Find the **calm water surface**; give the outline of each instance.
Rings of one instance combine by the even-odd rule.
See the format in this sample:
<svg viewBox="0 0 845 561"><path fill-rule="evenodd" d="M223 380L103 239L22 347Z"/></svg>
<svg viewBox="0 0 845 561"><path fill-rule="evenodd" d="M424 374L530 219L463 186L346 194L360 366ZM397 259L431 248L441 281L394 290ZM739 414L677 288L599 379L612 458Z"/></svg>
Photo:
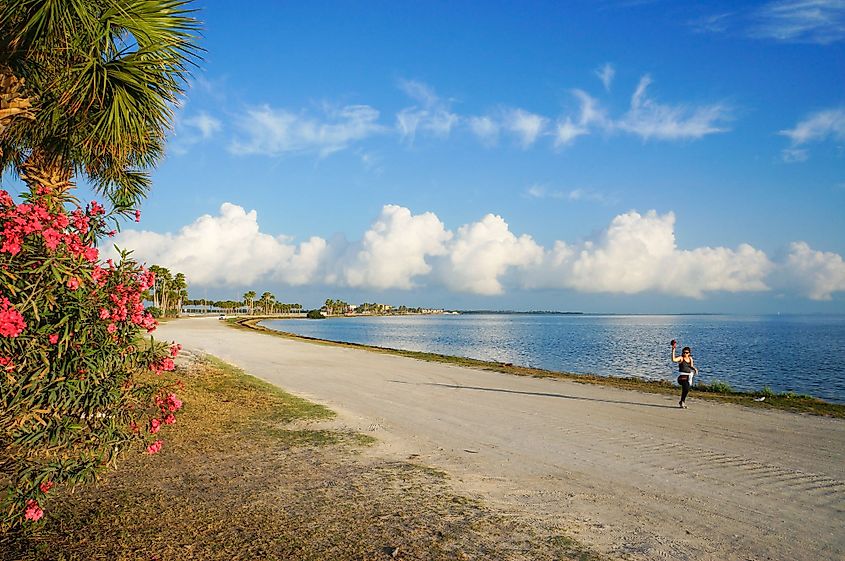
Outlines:
<svg viewBox="0 0 845 561"><path fill-rule="evenodd" d="M261 322L268 328L324 339L468 357L568 372L673 380L677 374L677 366L671 363L669 341L674 338L681 346L690 345L703 382L725 381L738 390L757 390L767 385L776 391L796 391L845 404L845 379L842 375L842 358L845 354L845 316L735 316L723 315L681 316L520 315L458 315L333 318L319 321L299 319Z"/></svg>

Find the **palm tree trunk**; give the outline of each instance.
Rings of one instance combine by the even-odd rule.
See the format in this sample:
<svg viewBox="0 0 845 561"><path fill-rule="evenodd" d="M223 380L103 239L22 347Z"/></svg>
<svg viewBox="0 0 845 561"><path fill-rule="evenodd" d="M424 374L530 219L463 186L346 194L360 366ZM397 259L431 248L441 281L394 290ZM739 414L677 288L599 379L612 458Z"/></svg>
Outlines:
<svg viewBox="0 0 845 561"><path fill-rule="evenodd" d="M12 123L16 119L22 118L31 120L35 118L32 109L32 100L24 95L24 80L16 77L8 67L0 67L0 137L4 132ZM2 155L2 150L0 150L0 155Z"/></svg>
<svg viewBox="0 0 845 561"><path fill-rule="evenodd" d="M25 160L20 169L20 178L34 191L37 187L42 186L49 188L52 192L63 192L74 186L71 180L72 170L66 167L59 156L51 156L40 150L33 150L29 157Z"/></svg>

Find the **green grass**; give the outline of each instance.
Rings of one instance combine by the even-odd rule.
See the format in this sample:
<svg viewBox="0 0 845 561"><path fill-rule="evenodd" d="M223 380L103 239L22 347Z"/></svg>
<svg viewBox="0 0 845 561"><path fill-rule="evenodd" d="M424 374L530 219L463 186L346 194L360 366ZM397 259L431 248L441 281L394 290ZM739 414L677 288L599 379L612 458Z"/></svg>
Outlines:
<svg viewBox="0 0 845 561"><path fill-rule="evenodd" d="M678 387L671 381L652 381L633 378L612 377L561 372L434 353L419 352L353 343L330 341L273 330L257 325L263 318L236 318L227 320L228 324L234 328L252 330L274 336L311 342L315 344L363 349L374 352L408 357L414 359L505 373L514 375L562 379L580 383L599 385L658 394L678 394ZM697 398L736 404L748 407L772 409L845 419L845 405L832 403L811 396L788 393L774 394L769 387L769 395L764 390L755 392L742 392L734 390L725 382L715 381L708 384L699 383L692 387L693 395ZM761 402L754 399L765 395L766 399Z"/></svg>

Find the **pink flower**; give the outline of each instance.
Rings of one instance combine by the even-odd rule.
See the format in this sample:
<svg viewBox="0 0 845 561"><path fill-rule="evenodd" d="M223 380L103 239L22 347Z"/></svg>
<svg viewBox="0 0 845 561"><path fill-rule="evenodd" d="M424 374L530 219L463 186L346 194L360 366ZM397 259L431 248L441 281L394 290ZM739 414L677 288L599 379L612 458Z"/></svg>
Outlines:
<svg viewBox="0 0 845 561"><path fill-rule="evenodd" d="M92 247L88 247L83 250L83 255L86 260L90 262L96 262L99 256L99 249Z"/></svg>
<svg viewBox="0 0 845 561"><path fill-rule="evenodd" d="M161 422L159 419L151 419L149 432L152 434L155 434L160 430Z"/></svg>
<svg viewBox="0 0 845 561"><path fill-rule="evenodd" d="M175 416L171 413L166 416L164 420L164 424L169 425L170 425L174 424L176 420Z"/></svg>
<svg viewBox="0 0 845 561"><path fill-rule="evenodd" d="M17 337L26 327L26 323L22 315L13 307L7 297L0 299L0 335L7 337Z"/></svg>
<svg viewBox="0 0 845 561"><path fill-rule="evenodd" d="M75 277L73 277L69 279L67 283L67 287L71 290L76 290L79 288L80 284L79 280Z"/></svg>
<svg viewBox="0 0 845 561"><path fill-rule="evenodd" d="M141 213L140 210L135 210L135 222L140 222Z"/></svg>
<svg viewBox="0 0 845 561"><path fill-rule="evenodd" d="M26 509L23 517L27 520L37 521L43 516L44 512L39 506L37 501L33 499L29 499L26 503Z"/></svg>
<svg viewBox="0 0 845 561"><path fill-rule="evenodd" d="M146 449L146 451L150 454L154 454L158 453L161 449L163 445L163 441L159 440L156 440L156 441L149 445Z"/></svg>
<svg viewBox="0 0 845 561"><path fill-rule="evenodd" d="M182 345L180 344L175 344L170 347L170 353L171 357L176 357L182 349Z"/></svg>
<svg viewBox="0 0 845 561"><path fill-rule="evenodd" d="M172 393L167 396L167 406L169 411L173 412L178 411L182 407L183 403L181 400L179 400L175 394Z"/></svg>
<svg viewBox="0 0 845 561"><path fill-rule="evenodd" d="M97 201L92 201L89 205L89 209L90 214L95 216L106 213L104 207L100 205Z"/></svg>
<svg viewBox="0 0 845 561"><path fill-rule="evenodd" d="M55 250L61 241L62 240L62 236L57 230L50 228L43 230L42 234L46 247L51 250Z"/></svg>
<svg viewBox="0 0 845 561"><path fill-rule="evenodd" d="M111 334L115 333L117 329L117 327L114 323L110 323L107 327L107 332Z"/></svg>
<svg viewBox="0 0 845 561"><path fill-rule="evenodd" d="M54 334L50 334L48 339L49 339L50 344L55 344L57 343L59 339L59 335L56 333L52 333Z"/></svg>
<svg viewBox="0 0 845 561"><path fill-rule="evenodd" d="M161 362L161 369L165 371L170 371L174 370L175 366L175 365L174 361L170 358L164 358Z"/></svg>
<svg viewBox="0 0 845 561"><path fill-rule="evenodd" d="M54 485L54 482L47 480L49 481L42 482L39 486L40 490L44 493L47 494Z"/></svg>
<svg viewBox="0 0 845 561"><path fill-rule="evenodd" d="M103 319L108 319L110 316L110 311L105 308L101 308L99 312L99 318L105 320Z"/></svg>

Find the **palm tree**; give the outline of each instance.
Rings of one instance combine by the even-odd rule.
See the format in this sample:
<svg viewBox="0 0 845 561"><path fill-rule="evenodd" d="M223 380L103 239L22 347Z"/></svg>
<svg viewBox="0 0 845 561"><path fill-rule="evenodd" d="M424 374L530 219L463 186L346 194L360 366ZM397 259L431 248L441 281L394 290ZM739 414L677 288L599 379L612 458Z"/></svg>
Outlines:
<svg viewBox="0 0 845 561"><path fill-rule="evenodd" d="M166 130L170 127L176 102L184 90L189 67L199 59L200 48L196 44L199 26L185 0L9 0L0 4L0 173L13 169L32 188L40 186L61 190L71 189L73 176L82 175L121 212L128 212L148 191L151 179L146 171L163 156Z"/></svg>
<svg viewBox="0 0 845 561"><path fill-rule="evenodd" d="M187 283L185 275L180 272L175 275L173 283L175 311L174 315L179 316L180 314L183 303L188 298Z"/></svg>
<svg viewBox="0 0 845 561"><path fill-rule="evenodd" d="M256 296L256 291L248 291L243 295L244 303L248 308L250 315L252 315L253 311L253 302Z"/></svg>

